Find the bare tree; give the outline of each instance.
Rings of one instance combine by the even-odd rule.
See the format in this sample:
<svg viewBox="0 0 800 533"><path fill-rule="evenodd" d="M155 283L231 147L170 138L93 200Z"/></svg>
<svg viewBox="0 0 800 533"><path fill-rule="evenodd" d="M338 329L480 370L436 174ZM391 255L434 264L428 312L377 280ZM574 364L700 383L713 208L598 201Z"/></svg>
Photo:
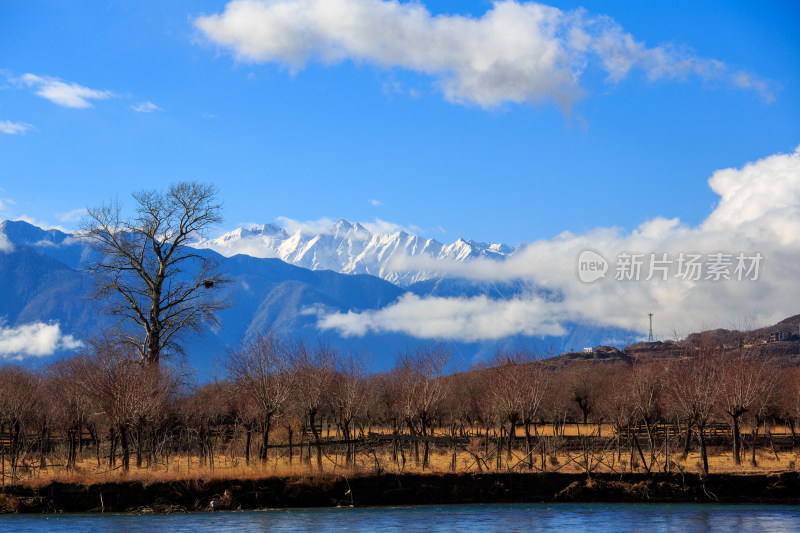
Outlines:
<svg viewBox="0 0 800 533"><path fill-rule="evenodd" d="M644 363L637 359L633 359L630 372L629 398L634 411L640 420L644 423L647 434L650 453L650 460L648 464L643 455L637 438L634 440L645 468L649 474L654 464L656 451L654 437L655 426L661 418L660 404L662 389L662 380L663 366L657 362L650 362Z"/></svg>
<svg viewBox="0 0 800 533"><path fill-rule="evenodd" d="M718 367L719 355L711 346L696 353L691 353L671 366L667 381L666 388L667 395L679 416L686 420L688 425L687 432L693 427L697 429L704 474L708 474L709 470L705 434L706 427L713 413L719 399L720 388Z"/></svg>
<svg viewBox="0 0 800 533"><path fill-rule="evenodd" d="M630 450L630 459L629 466L632 472L633 466L633 445L634 437L631 431L631 425L635 423L638 413L631 401L629 392L631 367L616 368L602 369L603 383L597 404L597 409L604 419L608 420L612 425L616 434L616 461L622 462L622 438L625 434Z"/></svg>
<svg viewBox="0 0 800 533"><path fill-rule="evenodd" d="M367 407L368 395L370 391L367 380L365 358L359 354L352 354L347 357L341 357L336 363L336 370L331 385L331 392L328 396L334 418L346 442L345 465L349 466L354 463L355 447L352 442L353 436L353 420L363 415Z"/></svg>
<svg viewBox="0 0 800 533"><path fill-rule="evenodd" d="M412 434L417 433L424 438L424 448L422 464L423 468L429 467L430 440L426 437L433 436L432 422L437 410L447 394L448 383L442 377L451 358L451 351L441 343L406 352L398 357L395 368L399 383L399 399L402 412Z"/></svg>
<svg viewBox="0 0 800 533"><path fill-rule="evenodd" d="M589 415L593 413L595 409L601 386L602 374L592 365L583 365L574 371L570 384L572 399L577 405L582 415L583 423L587 424Z"/></svg>
<svg viewBox="0 0 800 533"><path fill-rule="evenodd" d="M46 383L48 391L47 397L50 401L48 410L50 429L59 430L67 435L67 452L66 465L67 469L75 469L77 462L77 455L83 426L87 424L91 411L91 405L87 397L73 379L69 360L62 360L53 364L49 372L49 377Z"/></svg>
<svg viewBox="0 0 800 533"><path fill-rule="evenodd" d="M144 364L158 364L160 356L181 351L180 336L189 331L200 332L205 325L217 323L216 312L226 307L218 291L226 282L218 271L217 261L207 254L203 255L186 246L189 241L221 221L221 206L216 199L217 191L214 186L191 182L179 182L170 186L166 192L142 191L133 195L137 205L133 219L123 219L121 204L115 202L88 210L88 217L82 222L80 235L92 248L94 253L87 267L96 279L96 294L104 300L108 311L120 319L121 326L133 326L120 330L119 340L135 349Z"/></svg>
<svg viewBox="0 0 800 533"><path fill-rule="evenodd" d="M233 395L230 390L230 383L216 381L197 388L189 395L180 400L178 412L185 429L185 434L194 436L197 447L201 465L214 468L219 431L214 432L212 428L231 428L233 420Z"/></svg>
<svg viewBox="0 0 800 533"><path fill-rule="evenodd" d="M740 420L743 415L753 409L758 409L772 393L775 376L767 358L757 352L745 348L741 348L726 354L720 366L720 376L721 394L720 409L730 418L733 437L733 457L736 465L740 465L742 443L740 431Z"/></svg>
<svg viewBox="0 0 800 533"><path fill-rule="evenodd" d="M287 343L272 332L268 331L243 343L242 347L230 354L227 364L229 377L243 399L243 410L248 411L248 404L253 406L252 410L257 411L262 431L262 443L259 460L266 463L268 456L268 447L270 431L275 420L280 414L289 397L293 384L291 372L290 347ZM246 447L246 459L249 464L249 438Z"/></svg>
<svg viewBox="0 0 800 533"><path fill-rule="evenodd" d="M496 416L500 422L507 421L509 424L507 446L507 456L510 460L512 453L512 445L517 425L522 424L526 439L526 457L529 468L533 468L533 458L531 450L531 424L535 422L548 382L548 373L537 354L525 349L517 349L509 351L501 351L495 357L496 366L490 370L490 392Z"/></svg>
<svg viewBox="0 0 800 533"><path fill-rule="evenodd" d="M11 482L15 482L19 460L24 454L26 427L33 419L38 409L39 393L41 382L40 376L31 371L13 366L8 366L0 369L0 433L3 427L7 427L9 436L8 457L11 469ZM5 467L5 457L0 455L3 471ZM3 483L5 483L4 471L3 473Z"/></svg>
<svg viewBox="0 0 800 533"><path fill-rule="evenodd" d="M115 443L118 439L122 452L122 467L127 471L130 465L131 429L156 417L164 411L177 385L177 378L164 366L142 366L139 361L137 355L130 346L113 344L104 340L94 340L91 354L77 356L70 361L71 378L96 409L100 410L108 421L111 437L112 450L108 460L113 467Z"/></svg>
<svg viewBox="0 0 800 533"><path fill-rule="evenodd" d="M323 468L321 438L321 424L317 426L317 418L320 414L321 409L328 404L328 395L330 394L337 357L337 353L327 345L320 343L315 349L309 348L305 343L297 342L293 349L293 374L298 405L301 411L306 417L306 421L312 433L317 454L317 466L320 472Z"/></svg>

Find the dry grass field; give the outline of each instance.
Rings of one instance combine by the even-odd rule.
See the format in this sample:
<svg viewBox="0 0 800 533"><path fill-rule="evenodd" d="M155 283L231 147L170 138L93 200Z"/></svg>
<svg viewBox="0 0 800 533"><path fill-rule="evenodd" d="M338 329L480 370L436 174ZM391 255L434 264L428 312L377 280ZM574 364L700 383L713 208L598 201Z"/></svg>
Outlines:
<svg viewBox="0 0 800 533"><path fill-rule="evenodd" d="M530 455L526 453L525 439L517 439L509 456L505 442L497 462L497 442L491 430L488 445L483 434L471 437L467 446L456 446L455 459L452 446L430 444L429 464L423 469L424 444L418 443L418 457L414 450L414 443L406 442L394 455L389 442L356 445L354 464L345 465L345 447L340 445L323 445L322 472L331 475L355 476L379 473L515 472L611 473L646 472L641 457L650 463L651 455L645 441L641 440L642 454L621 441L619 448L611 426L569 424L560 430L557 437L551 424L537 429ZM290 461L288 448L272 448L264 464L255 457L246 465L242 438L216 445L213 460L196 456L176 455L138 467L132 456L130 471L126 472L120 467L109 469L107 459L99 463L91 449L86 448L74 469L68 470L52 460L42 469L37 457L26 458L18 472L17 482L40 487L53 481L86 484L122 481L138 481L145 483L190 479L252 479L276 476L303 476L320 474L315 448L307 441L294 447ZM756 466L751 464L752 449L746 446L740 466L734 463L729 444L709 447L709 472L751 474L796 470L800 449L774 452L769 446L756 449ZM681 456L682 440L674 437L670 450L670 465L666 467L666 451L662 442L657 448L650 472L703 472L699 450L693 449L684 460ZM322 437L334 439L338 437L334 431L324 431ZM447 430L437 430L436 436L447 436ZM3 465L8 484L9 465ZM545 453L541 454L540 441L545 442ZM572 446L561 446L570 437ZM775 436L780 435L783 428L775 428ZM372 428L372 433L386 433ZM520 429L516 436L525 437ZM253 456L258 447L253 444Z"/></svg>

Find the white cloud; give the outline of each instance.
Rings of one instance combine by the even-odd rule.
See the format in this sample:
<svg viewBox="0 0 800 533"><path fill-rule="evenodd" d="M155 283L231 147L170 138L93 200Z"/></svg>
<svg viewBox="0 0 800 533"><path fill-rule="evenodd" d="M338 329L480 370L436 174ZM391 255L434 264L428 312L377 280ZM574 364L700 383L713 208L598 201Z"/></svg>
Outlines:
<svg viewBox="0 0 800 533"><path fill-rule="evenodd" d="M315 220L305 221L301 221L286 217L277 217L276 220L280 226L284 228L287 232L291 234L299 232L305 235L323 234L327 234L331 232L331 227L336 223L332 218L325 217Z"/></svg>
<svg viewBox="0 0 800 533"><path fill-rule="evenodd" d="M0 120L0 133L8 134L13 135L23 135L35 128L31 125L26 123L18 122L13 122L6 120Z"/></svg>
<svg viewBox="0 0 800 533"><path fill-rule="evenodd" d="M79 221L88 211L84 208L78 208L80 209L75 209L68 212L60 213L56 215L60 221L66 223Z"/></svg>
<svg viewBox="0 0 800 533"><path fill-rule="evenodd" d="M49 323L37 322L14 327L5 327L0 323L0 357L7 358L42 357L52 355L59 350L74 350L82 347L83 343L72 336L62 334L59 323Z"/></svg>
<svg viewBox="0 0 800 533"><path fill-rule="evenodd" d="M395 223L383 220L377 217L371 222L360 222L359 224L365 227L371 234L391 234L399 232L404 232L410 234L418 233L419 228L415 226L408 226L408 227Z"/></svg>
<svg viewBox="0 0 800 533"><path fill-rule="evenodd" d="M773 86L774 84L757 76L740 71L736 73L731 77L733 82L738 88L755 90L767 104L774 102Z"/></svg>
<svg viewBox="0 0 800 533"><path fill-rule="evenodd" d="M154 111L162 111L164 110L150 101L145 101L147 102L143 102L130 106L134 111L142 113L150 113Z"/></svg>
<svg viewBox="0 0 800 533"><path fill-rule="evenodd" d="M110 98L116 95L113 92L105 90L96 90L74 83L65 82L57 78L40 76L28 73L21 76L21 82L30 87L35 87L34 93L39 96L61 106L73 108L84 108L93 107L89 100L101 100Z"/></svg>
<svg viewBox="0 0 800 533"><path fill-rule="evenodd" d="M5 233L0 231L0 252L10 252L14 250L13 244L9 240Z"/></svg>
<svg viewBox="0 0 800 533"><path fill-rule="evenodd" d="M433 16L421 3L373 0L234 0L228 3L222 13L199 17L194 20L195 27L211 42L230 50L239 61L282 64L297 72L310 62L333 64L347 60L372 64L387 69L400 68L431 76L449 101L492 107L508 102L533 104L545 100L553 100L566 106L584 94L579 80L588 66L595 65L606 72L609 83L624 79L633 69L641 69L649 79L683 79L691 75L706 79L727 79L733 86L757 91L771 99L769 82L737 73L731 75L723 62L699 57L688 51L671 45L647 47L607 16L592 16L582 9L567 11L532 2L498 1L480 18L456 15Z"/></svg>
<svg viewBox="0 0 800 533"><path fill-rule="evenodd" d="M369 204L375 207L379 207L384 205L385 204L381 201L376 199L371 199L367 202L369 202Z"/></svg>
<svg viewBox="0 0 800 533"><path fill-rule="evenodd" d="M647 312L654 312L658 335L671 338L673 329L684 334L703 326L724 327L737 318L757 312L766 324L799 313L800 287L796 282L800 253L800 147L794 153L773 155L742 166L716 171L708 181L713 191L721 197L718 205L698 227L689 227L677 219L654 218L628 233L615 228L598 228L584 234L564 233L552 239L536 241L523 246L505 261L475 259L465 263L437 261L426 257L400 257L389 268L397 270L427 270L480 281L525 281L540 294L552 294L547 300L533 294L505 301L486 298L423 298L407 296L387 308L359 313L318 313L320 328L335 329L346 335L362 335L370 331L403 332L420 337L471 340L499 338L511 334L552 334L567 322L616 327L639 332L647 331ZM759 280L689 281L674 277L675 263L666 282L657 276L646 282L650 254L668 253L673 261L682 252L708 254L724 252L735 254L762 254ZM578 255L585 249L597 250L613 263L605 279L588 285L579 281L576 268ZM640 281L615 281L617 255L624 252L648 254Z"/></svg>
<svg viewBox="0 0 800 533"><path fill-rule="evenodd" d="M535 296L499 301L482 296L473 298L446 298L432 297L424 298L411 294L405 294L397 303L369 313L340 313L320 315L318 326L323 329L336 329L348 336L362 336L368 332L406 333L419 338L454 340L470 342L491 339L499 339L512 335L523 333L529 335L561 335L566 332L559 322L560 317L554 313L547 302Z"/></svg>

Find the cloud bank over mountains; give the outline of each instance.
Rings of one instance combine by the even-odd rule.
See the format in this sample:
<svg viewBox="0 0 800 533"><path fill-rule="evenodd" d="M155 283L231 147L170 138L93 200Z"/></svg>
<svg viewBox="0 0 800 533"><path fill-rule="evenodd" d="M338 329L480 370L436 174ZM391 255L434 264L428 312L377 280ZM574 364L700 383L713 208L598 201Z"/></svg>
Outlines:
<svg viewBox="0 0 800 533"><path fill-rule="evenodd" d="M719 203L700 226L690 228L677 219L653 218L629 233L615 228L598 228L582 235L566 232L550 240L540 240L524 245L502 261L479 258L461 262L434 259L424 256L396 256L389 267L400 270L433 269L448 276L483 282L525 281L531 293L502 301L489 298L445 298L408 296L384 308L358 313L319 314L319 327L358 337L368 332L404 332L418 337L458 340L492 339L514 334L558 335L564 322L623 328L640 333L647 330L647 312L655 313L658 334L667 337L686 334L704 326L724 327L756 314L763 322L773 322L798 312L800 289L797 280L800 259L800 146L794 153L773 155L748 164L715 172L708 183L720 197ZM582 250L597 250L611 263L606 277L590 284L579 281L577 259ZM681 274L680 256L701 255L702 270L698 278ZM626 256L641 256L641 269L637 277L621 267ZM748 271L736 272L740 253L745 257ZM760 256L757 280L752 269L755 256ZM712 264L723 266L725 275L716 276ZM649 271L650 265L658 265L666 270Z"/></svg>
<svg viewBox="0 0 800 533"><path fill-rule="evenodd" d="M607 82L617 83L635 70L642 71L648 80L682 80L693 76L704 81L714 80L740 89L756 91L765 102L773 101L772 82L733 68L718 60L700 57L684 48L671 44L649 47L606 15L592 15L582 9L567 11L534 2L498 1L480 18L458 15L432 15L421 3L374 0L232 0L221 13L197 17L193 23L205 39L232 52L238 61L282 64L296 73L313 61L328 65L348 60L387 69L400 68L430 77L449 102L492 108L509 102L531 104L552 100L566 108L586 92L580 83L585 71L592 69L604 71Z"/></svg>
<svg viewBox="0 0 800 533"><path fill-rule="evenodd" d="M408 233L400 226L377 219L369 229L362 224L322 219L308 223L282 218L280 223L239 229L199 244L230 256L240 253L261 257L275 257L314 270L333 270L347 274L369 273L410 289L376 306L357 310L346 307L334 309L321 304L298 310L313 319L320 331L358 337L385 334L406 334L418 338L468 342L489 341L514 336L561 336L574 324L646 333L648 312L655 313L656 334L666 338L709 327L729 327L745 317L757 316L762 323L772 323L798 313L800 243L800 146L794 152L772 155L740 166L716 171L707 182L720 199L702 223L692 227L675 218L654 217L628 232L619 228L598 228L582 234L565 232L551 239L534 240L515 249L502 245L461 240L446 245ZM33 339L28 353L39 354L77 341L61 334L55 324L40 323L0 329L0 356L11 354L26 339ZM587 249L609 262L605 277L586 284L579 276L578 257ZM465 291L436 292L436 279L466 280ZM13 245L0 230L0 252L13 252ZM692 256L701 266L695 275L687 275ZM514 291L494 291L493 285L513 284ZM632 267L634 257L640 262L635 276ZM423 279L429 285L415 287Z"/></svg>

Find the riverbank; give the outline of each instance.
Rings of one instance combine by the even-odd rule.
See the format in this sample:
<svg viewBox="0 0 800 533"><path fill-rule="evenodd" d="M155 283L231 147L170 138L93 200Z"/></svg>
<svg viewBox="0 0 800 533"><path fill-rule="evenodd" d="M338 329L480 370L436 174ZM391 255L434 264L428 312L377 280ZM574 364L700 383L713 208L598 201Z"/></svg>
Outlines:
<svg viewBox="0 0 800 533"><path fill-rule="evenodd" d="M39 487L21 485L7 486L0 494L0 513L123 512L158 513L218 510L241 510L271 508L486 503L517 502L576 502L759 503L800 504L800 475L796 472L757 475L715 474L703 477L695 474L621 475L599 474L589 478L581 474L537 473L485 474L422 474L343 476L330 474L295 477L272 477L254 480L186 480L147 484L133 481L84 485L55 482Z"/></svg>

